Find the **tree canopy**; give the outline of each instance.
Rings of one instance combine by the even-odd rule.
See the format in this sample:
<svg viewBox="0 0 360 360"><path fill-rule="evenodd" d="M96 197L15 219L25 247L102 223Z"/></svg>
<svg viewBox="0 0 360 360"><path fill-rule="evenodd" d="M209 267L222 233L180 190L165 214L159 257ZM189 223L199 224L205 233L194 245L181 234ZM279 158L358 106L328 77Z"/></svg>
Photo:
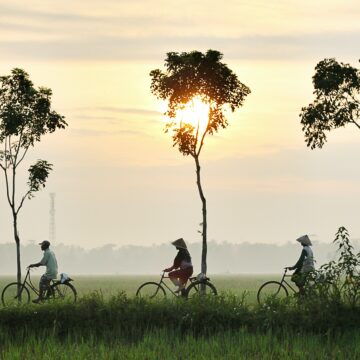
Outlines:
<svg viewBox="0 0 360 360"><path fill-rule="evenodd" d="M52 93L51 89L43 87L36 89L30 79L28 74L22 69L16 68L12 70L11 75L0 77L0 141L2 141L8 136L18 136L18 146L21 148L27 148L34 145L35 141L40 141L40 137L48 132L53 132L57 129L64 129L67 125L63 117L51 109L51 99Z"/></svg>
<svg viewBox="0 0 360 360"><path fill-rule="evenodd" d="M225 116L224 112L226 105L232 111L241 106L246 96L250 93L250 89L238 80L237 76L221 61L223 56L220 52L213 50L208 50L205 54L197 51L179 53L175 52L169 52L165 60L165 73L159 69L151 71L150 76L152 77L151 88L152 93L160 99L168 100L168 109L165 114L171 119L175 118L177 110L181 109L194 98L200 98L202 102L209 105L209 115L207 125L203 135L207 133L212 134L220 129L228 127L228 122ZM184 123L180 124L170 121L167 125L167 130L172 129L174 132L173 140L175 145L179 145L179 151L184 155L190 155L195 156L200 153L203 142L198 141L197 133L192 125Z"/></svg>
<svg viewBox="0 0 360 360"><path fill-rule="evenodd" d="M300 115L302 127L307 145L313 149L317 147L321 148L327 140L326 133L336 128L343 127L348 124L353 124L360 129L360 103L359 99L360 87L360 70L347 64L339 63L334 59L324 59L317 64L315 68L316 72L313 78L315 100L306 107L303 107Z"/></svg>

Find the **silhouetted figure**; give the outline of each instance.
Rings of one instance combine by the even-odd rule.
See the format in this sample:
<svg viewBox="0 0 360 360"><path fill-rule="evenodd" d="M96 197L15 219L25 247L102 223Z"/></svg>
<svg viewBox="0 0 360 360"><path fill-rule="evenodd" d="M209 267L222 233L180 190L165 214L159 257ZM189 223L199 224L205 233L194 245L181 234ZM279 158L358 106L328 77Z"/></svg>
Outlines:
<svg viewBox="0 0 360 360"><path fill-rule="evenodd" d="M172 245L174 245L178 251L178 253L174 260L173 266L163 270L166 272L169 272L169 279L173 282L175 286L179 286L175 292L177 293L181 291L185 288L187 281L193 273L193 268L190 254L187 248L185 241L181 238L172 242Z"/></svg>
<svg viewBox="0 0 360 360"><path fill-rule="evenodd" d="M33 264L29 264L29 268L42 266L46 266L46 270L45 274L41 276L39 284L39 297L32 302L38 303L42 300L47 289L49 288L51 280L57 278L58 268L57 261L54 252L49 249L50 245L50 241L45 240L38 244L41 245L41 249L44 253L43 257L40 262Z"/></svg>
<svg viewBox="0 0 360 360"><path fill-rule="evenodd" d="M303 247L300 257L296 264L292 267L288 267L289 270L295 270L291 278L291 279L296 285L299 289L299 294L304 294L304 287L308 274L315 269L314 265L314 261L313 252L311 248L312 244L310 239L308 235L304 235L297 239L296 239Z"/></svg>

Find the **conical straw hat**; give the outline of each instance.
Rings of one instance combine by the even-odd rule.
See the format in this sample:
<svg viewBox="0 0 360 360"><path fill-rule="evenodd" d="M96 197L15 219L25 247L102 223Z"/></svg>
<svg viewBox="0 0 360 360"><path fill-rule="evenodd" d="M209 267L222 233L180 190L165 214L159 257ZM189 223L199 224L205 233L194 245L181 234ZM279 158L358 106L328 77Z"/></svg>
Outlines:
<svg viewBox="0 0 360 360"><path fill-rule="evenodd" d="M309 239L308 235L303 235L305 236L302 236L295 240L301 243L302 244L310 246L312 245L310 238Z"/></svg>
<svg viewBox="0 0 360 360"><path fill-rule="evenodd" d="M171 243L176 247L180 248L187 249L186 243L185 242L183 238L180 238L176 240Z"/></svg>

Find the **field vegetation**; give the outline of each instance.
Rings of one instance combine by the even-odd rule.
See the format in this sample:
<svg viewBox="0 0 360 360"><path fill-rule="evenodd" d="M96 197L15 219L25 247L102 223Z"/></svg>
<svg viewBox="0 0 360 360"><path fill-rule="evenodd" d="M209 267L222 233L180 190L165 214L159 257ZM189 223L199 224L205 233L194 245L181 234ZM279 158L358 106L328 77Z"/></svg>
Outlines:
<svg viewBox="0 0 360 360"><path fill-rule="evenodd" d="M81 359L93 354L92 358L107 359L117 358L132 359L213 359L222 358L231 359L252 358L273 359L290 358L327 359L357 358L360 354L359 338L360 310L358 306L351 306L340 301L300 301L295 297L279 300L272 300L261 306L248 304L245 297L228 294L210 298L186 300L179 298L160 300L152 300L129 297L123 293L105 298L98 291L89 295L85 295L75 304L46 304L39 306L31 305L0 309L0 328L1 358L7 359L42 358L56 359L77 358Z"/></svg>
<svg viewBox="0 0 360 360"><path fill-rule="evenodd" d="M140 298L133 296L137 288L143 281L154 280L152 276L136 277L89 277L77 279L75 283L80 293L78 303L62 303L50 302L40 305L25 305L0 308L0 358L5 359L33 359L46 358L50 359L85 358L114 359L245 359L250 358L265 359L357 359L360 355L360 325L359 266L359 254L354 254L346 228L340 228L334 242L339 247L338 259L323 266L312 275L305 296L296 295L285 298L269 297L261 305L256 302L256 292L260 284L273 276L212 277L212 281L219 290L220 295L187 299L170 295L162 299ZM2 278L2 284L9 279Z"/></svg>

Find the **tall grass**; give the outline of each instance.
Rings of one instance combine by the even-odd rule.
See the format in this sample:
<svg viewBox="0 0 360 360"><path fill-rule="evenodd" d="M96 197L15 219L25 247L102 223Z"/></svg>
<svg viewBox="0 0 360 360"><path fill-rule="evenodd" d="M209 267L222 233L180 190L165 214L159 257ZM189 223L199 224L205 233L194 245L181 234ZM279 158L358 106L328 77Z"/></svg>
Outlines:
<svg viewBox="0 0 360 360"><path fill-rule="evenodd" d="M244 328L250 331L273 331L278 329L298 331L325 333L329 331L342 331L360 328L360 308L349 306L343 303L322 301L317 302L286 299L277 301L273 300L262 306L249 306L244 297L232 296L219 296L210 298L186 300L181 299L152 301L146 299L128 298L124 292L105 300L100 293L94 293L81 299L77 304L46 304L39 306L31 305L0 309L0 333L4 332L9 336L19 337L19 332L25 336L33 333L34 329L41 328L61 339L69 335L96 336L107 340L113 336L125 339L139 339L147 330L176 330L182 334L201 335L211 335L226 331L238 330Z"/></svg>
<svg viewBox="0 0 360 360"><path fill-rule="evenodd" d="M162 330L145 332L142 338L131 342L120 339L115 336L107 341L98 338L93 335L88 337L70 336L60 340L40 330L37 336L35 332L24 340L10 341L2 337L0 348L0 358L4 360L59 359L145 359L149 360L194 359L225 359L229 360L246 359L307 359L311 360L322 359L358 359L360 355L360 332L346 332L336 337L329 335L322 335L297 332L268 333L250 333L244 329L232 332L228 331L210 336L204 336L196 337L190 334L182 335L177 331Z"/></svg>

